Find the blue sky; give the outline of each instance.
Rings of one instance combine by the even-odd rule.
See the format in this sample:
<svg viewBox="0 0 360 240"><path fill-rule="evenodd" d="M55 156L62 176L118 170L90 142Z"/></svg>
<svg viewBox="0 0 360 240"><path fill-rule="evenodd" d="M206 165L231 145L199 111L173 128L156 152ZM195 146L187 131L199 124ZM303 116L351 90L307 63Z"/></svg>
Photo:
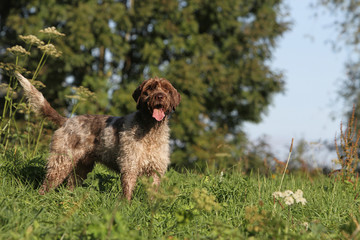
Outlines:
<svg viewBox="0 0 360 240"><path fill-rule="evenodd" d="M327 152L322 142L327 141L333 143L335 134L339 132L340 121L346 121L343 114L344 103L337 93L345 76L344 64L346 60L346 51L335 52L328 40L336 40L338 35L334 28L331 28L331 24L335 19L328 14L324 14L324 10L311 8L310 4L317 0L286 0L285 3L289 6L290 16L293 22L292 29L284 35L274 53L274 59L272 63L273 69L281 70L285 73L286 90L284 94L276 95L269 109L268 114L263 117L263 121L258 124L245 124L244 129L252 140L265 137L276 155L282 160L286 160L291 141L293 137L295 146L300 139L304 139L308 144L312 160L320 164L329 163L337 154Z"/></svg>

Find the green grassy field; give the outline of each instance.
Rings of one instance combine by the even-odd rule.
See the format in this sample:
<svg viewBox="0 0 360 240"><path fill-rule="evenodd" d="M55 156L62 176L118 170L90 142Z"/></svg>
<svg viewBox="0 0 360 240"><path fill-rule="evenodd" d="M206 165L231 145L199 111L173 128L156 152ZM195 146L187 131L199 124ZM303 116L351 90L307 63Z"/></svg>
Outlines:
<svg viewBox="0 0 360 240"><path fill-rule="evenodd" d="M64 186L43 196L39 195L37 190L44 171L45 156L37 156L31 159L24 158L22 153L10 151L0 159L0 239L352 239L359 237L359 190L357 182L344 182L321 175L309 177L302 174L286 175L280 191L302 189L306 204L295 203L287 206L283 198L275 199L272 193L279 190L281 175L263 176L254 171L251 175L243 175L235 171L228 170L223 172L203 174L191 172L179 173L170 169L157 192L152 189L150 181L145 178L138 181L132 202L129 203L121 198L121 190L120 177L100 166L96 167L84 184L71 192Z"/></svg>

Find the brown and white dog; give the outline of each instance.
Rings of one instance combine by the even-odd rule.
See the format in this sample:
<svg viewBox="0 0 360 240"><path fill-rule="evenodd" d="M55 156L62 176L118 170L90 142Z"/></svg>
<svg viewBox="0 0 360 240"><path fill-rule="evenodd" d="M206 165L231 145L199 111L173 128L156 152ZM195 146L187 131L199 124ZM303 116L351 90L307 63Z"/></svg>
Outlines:
<svg viewBox="0 0 360 240"><path fill-rule="evenodd" d="M152 78L144 81L134 92L132 96L137 103L137 112L121 117L94 115L81 115L70 118L66 118L57 113L38 90L24 77L20 73L15 73L24 90L25 94L34 111L61 127L54 132L50 146L50 156L48 157L46 177L39 191L40 195L56 187L66 179L68 186L72 188L86 178L87 174L93 169L95 163L101 163L121 174L122 189L125 197L130 200L138 176L144 175L151 176L157 186L160 182L160 177L165 173L170 162L168 115L176 108L180 101L180 95L167 79L159 78Z"/></svg>

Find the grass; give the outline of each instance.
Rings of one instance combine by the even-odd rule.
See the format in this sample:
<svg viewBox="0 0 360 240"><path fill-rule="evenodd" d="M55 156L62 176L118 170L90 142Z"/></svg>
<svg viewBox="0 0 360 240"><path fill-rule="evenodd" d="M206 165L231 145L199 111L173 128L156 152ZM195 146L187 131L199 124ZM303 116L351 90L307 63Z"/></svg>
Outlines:
<svg viewBox="0 0 360 240"><path fill-rule="evenodd" d="M228 171L223 174L217 173L200 174L191 172L179 173L173 170L169 170L158 192L152 191L150 182L145 178L138 182L131 204L121 198L120 176L108 171L101 166L97 166L82 187L78 187L72 193L63 186L43 196L37 193L38 182L42 177L41 165L45 156L37 156L31 160L22 159L21 154L16 153L14 158L6 157L0 161L0 239L247 239L251 237L255 239L349 239L357 231L359 218L359 186L345 183L322 175L311 178L301 174L285 175L282 188L294 191L301 188L307 201L306 205L296 204L288 206L273 197L272 193L278 190L282 177L278 175L267 177L254 173L247 176L236 172ZM16 158L22 169L9 171L11 163L3 164ZM24 169L33 171L36 175L27 173ZM39 162L38 166L33 162Z"/></svg>

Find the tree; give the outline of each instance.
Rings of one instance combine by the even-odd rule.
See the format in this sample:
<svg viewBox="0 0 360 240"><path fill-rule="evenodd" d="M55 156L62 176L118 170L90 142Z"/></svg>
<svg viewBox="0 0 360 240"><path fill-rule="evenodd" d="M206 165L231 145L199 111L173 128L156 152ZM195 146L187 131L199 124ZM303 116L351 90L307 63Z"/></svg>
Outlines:
<svg viewBox="0 0 360 240"><path fill-rule="evenodd" d="M59 108L67 108L64 96L63 83L76 86L83 85L95 92L98 98L97 104L85 104L78 113L102 113L119 115L128 113L135 110L135 104L131 98L131 93L144 78L159 76L169 79L180 92L183 100L171 120L173 150L172 160L174 164L179 165L195 162L203 166L205 161L228 162L232 159L237 159L243 154L246 143L246 136L241 130L242 123L246 121L259 122L275 94L283 91L284 83L282 74L271 69L269 65L276 42L289 27L281 0L225 0L108 0L66 1L54 0L44 1L34 0L28 1L20 0L13 3L9 3L1 9L0 34L5 37L0 40L2 46L7 46L15 43L17 34L33 34L44 27L55 26L62 32L66 34L65 38L56 40L57 45L63 53L62 58L50 62L40 76L47 86L45 93L46 97Z"/></svg>
<svg viewBox="0 0 360 240"><path fill-rule="evenodd" d="M350 119L352 115L353 105L356 105L355 116L359 120L360 106L360 63L359 59L360 49L360 21L359 17L360 9L360 0L354 0L342 1L334 0L318 0L318 4L317 7L322 7L329 11L334 17L334 23L333 25L339 34L338 37L341 41L336 41L334 46L340 49L344 46L351 48L349 59L345 64L346 76L342 83L339 94L346 102L348 106L347 116Z"/></svg>

